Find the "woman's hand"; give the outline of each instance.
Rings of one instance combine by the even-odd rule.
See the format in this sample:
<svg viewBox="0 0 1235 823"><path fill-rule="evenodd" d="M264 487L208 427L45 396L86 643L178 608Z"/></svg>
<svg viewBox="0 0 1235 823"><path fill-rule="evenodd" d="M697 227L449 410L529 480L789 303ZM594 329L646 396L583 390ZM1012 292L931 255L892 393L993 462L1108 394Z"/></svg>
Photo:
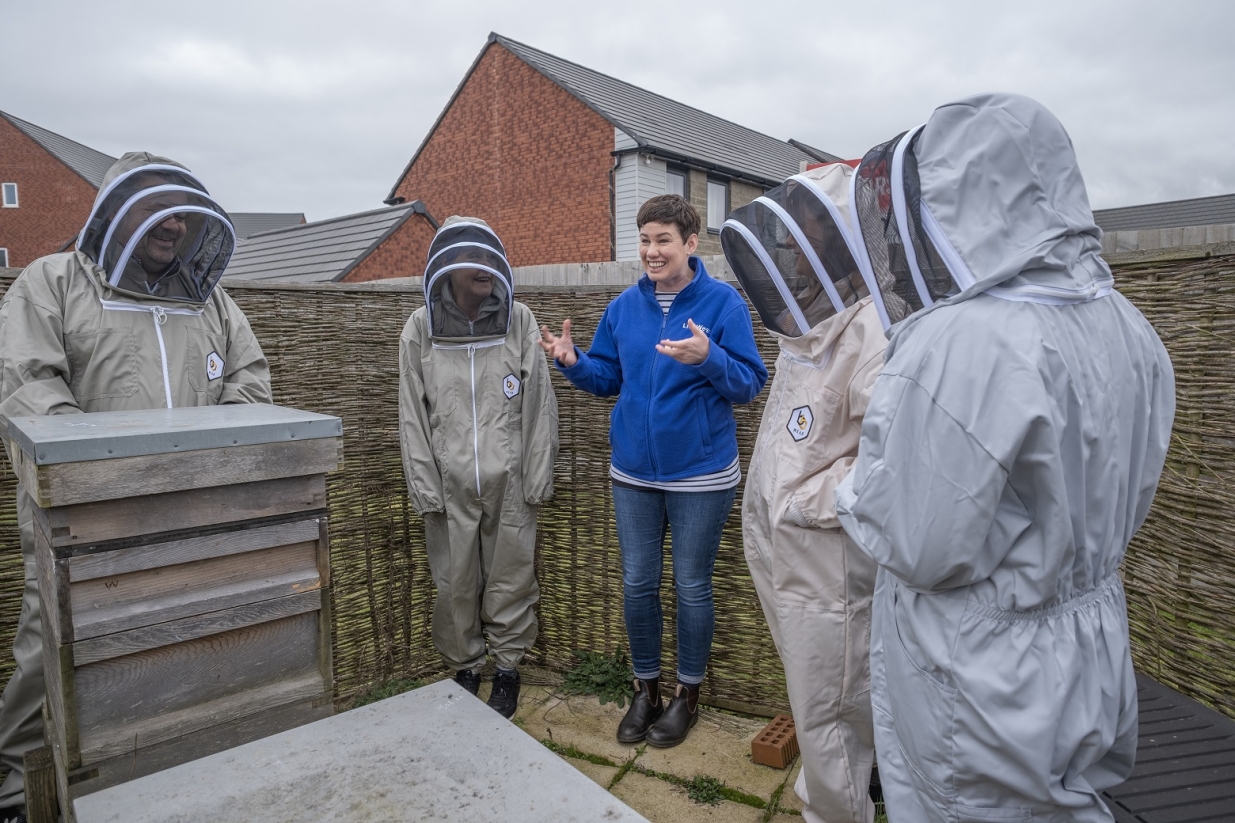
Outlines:
<svg viewBox="0 0 1235 823"><path fill-rule="evenodd" d="M662 340L656 347L657 351L687 365L696 365L706 360L710 349L710 343L709 339L702 329L695 324L692 319L688 319L688 327L692 334L690 338L679 340Z"/></svg>
<svg viewBox="0 0 1235 823"><path fill-rule="evenodd" d="M566 318L562 325L562 333L560 337L553 334L546 325L541 327L541 339L539 343L542 349L564 367L569 368L575 365L578 359L573 341L570 334L571 320Z"/></svg>

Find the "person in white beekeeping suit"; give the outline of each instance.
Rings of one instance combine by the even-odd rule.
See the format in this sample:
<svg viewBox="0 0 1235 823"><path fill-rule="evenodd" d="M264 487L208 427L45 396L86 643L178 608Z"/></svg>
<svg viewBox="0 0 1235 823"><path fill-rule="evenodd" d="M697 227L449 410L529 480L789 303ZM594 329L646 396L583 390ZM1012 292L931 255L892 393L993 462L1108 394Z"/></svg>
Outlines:
<svg viewBox="0 0 1235 823"><path fill-rule="evenodd" d="M0 305L0 423L12 417L239 403L271 403L269 364L243 313L218 284L236 243L230 219L191 172L173 161L145 153L127 153L107 171L75 251L50 255L34 261L12 284ZM19 527L26 572L25 592L14 648L16 668L0 700L0 764L11 770L0 791L0 821L19 819L24 801L23 753L42 744L43 673L40 604L34 569L34 501L20 485L17 494Z"/></svg>
<svg viewBox="0 0 1235 823"><path fill-rule="evenodd" d="M857 462L835 494L845 531L879 564L872 624L872 703L881 783L892 823L1028 820L1062 823L1112 821L1099 793L1129 776L1137 748L1137 706L1125 598L1118 569L1130 540L1147 516L1165 460L1174 412L1174 377L1167 351L1148 322L1113 286L1070 139L1056 117L1035 101L1011 94L984 94L941 106L927 123L869 151L855 174L854 206L868 282L891 275L891 289L876 289L892 331L886 361L867 408Z"/></svg>
<svg viewBox="0 0 1235 823"><path fill-rule="evenodd" d="M833 493L856 457L863 415L883 361L886 339L878 311L857 265L847 217L851 166L836 162L798 176L733 212L721 230L721 242L731 267L765 325L779 340L780 352L747 476L742 513L745 556L783 666L803 764L795 786L807 823L872 823L875 809L868 792L874 749L869 693L869 625L876 566L840 528Z"/></svg>
<svg viewBox="0 0 1235 823"><path fill-rule="evenodd" d="M516 711L520 685L517 667L537 637L536 605L540 593L533 569L538 507L552 496L554 463L558 452L558 410L538 326L531 310L513 299L513 279L503 245L488 224L478 218L454 216L446 220L433 239L424 278L425 304L410 315L400 339L400 428L404 468L412 506L424 519L429 566L437 591L432 620L433 641L462 687L477 695L481 668L490 653L497 664L488 704L507 718Z"/></svg>

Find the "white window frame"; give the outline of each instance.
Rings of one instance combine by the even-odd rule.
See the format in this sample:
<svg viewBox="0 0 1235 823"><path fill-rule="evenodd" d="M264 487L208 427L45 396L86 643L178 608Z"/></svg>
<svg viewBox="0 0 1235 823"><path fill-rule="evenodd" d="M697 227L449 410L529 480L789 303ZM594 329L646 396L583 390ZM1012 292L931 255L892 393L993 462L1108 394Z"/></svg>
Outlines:
<svg viewBox="0 0 1235 823"><path fill-rule="evenodd" d="M18 187L15 182L4 182L0 187L2 194L0 194L0 199L4 208L16 208L19 206ZM12 202L9 202L9 192L12 191Z"/></svg>
<svg viewBox="0 0 1235 823"><path fill-rule="evenodd" d="M707 183L707 204L706 229L708 233L719 234L720 230L728 216L730 200L730 189L728 181L708 178ZM723 191L724 202L720 214L713 215L713 186L720 187Z"/></svg>
<svg viewBox="0 0 1235 823"><path fill-rule="evenodd" d="M0 268L9 267L9 262L8 249L0 246Z"/></svg>

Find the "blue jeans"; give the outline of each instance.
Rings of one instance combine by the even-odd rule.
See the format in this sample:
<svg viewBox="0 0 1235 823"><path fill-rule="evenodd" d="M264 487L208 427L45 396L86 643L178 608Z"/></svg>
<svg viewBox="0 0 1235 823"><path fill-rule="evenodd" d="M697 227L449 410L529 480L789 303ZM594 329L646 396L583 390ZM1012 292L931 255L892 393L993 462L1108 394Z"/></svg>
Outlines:
<svg viewBox="0 0 1235 823"><path fill-rule="evenodd" d="M614 485L612 491L623 569L624 613L635 677L648 680L660 675L663 621L660 597L665 533L672 533L673 576L677 595L678 681L694 685L703 681L715 625L712 575L720 539L735 497L736 488L706 492L674 492Z"/></svg>

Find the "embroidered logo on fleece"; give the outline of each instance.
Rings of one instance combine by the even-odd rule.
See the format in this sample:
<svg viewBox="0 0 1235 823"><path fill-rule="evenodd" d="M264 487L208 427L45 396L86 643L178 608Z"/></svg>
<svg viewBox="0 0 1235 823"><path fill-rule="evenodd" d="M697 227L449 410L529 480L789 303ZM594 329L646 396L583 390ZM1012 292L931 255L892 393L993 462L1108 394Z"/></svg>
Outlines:
<svg viewBox="0 0 1235 823"><path fill-rule="evenodd" d="M219 356L217 352L213 351L206 357L206 370L208 379L212 381L219 378L223 375L225 365L223 359Z"/></svg>
<svg viewBox="0 0 1235 823"><path fill-rule="evenodd" d="M800 442L806 438L809 434L813 423L813 414L809 406L804 406L793 409L787 427L788 431L795 442Z"/></svg>
<svg viewBox="0 0 1235 823"><path fill-rule="evenodd" d="M503 392L508 399L514 398L519 393L521 385L520 380L512 374L507 375L502 382Z"/></svg>

